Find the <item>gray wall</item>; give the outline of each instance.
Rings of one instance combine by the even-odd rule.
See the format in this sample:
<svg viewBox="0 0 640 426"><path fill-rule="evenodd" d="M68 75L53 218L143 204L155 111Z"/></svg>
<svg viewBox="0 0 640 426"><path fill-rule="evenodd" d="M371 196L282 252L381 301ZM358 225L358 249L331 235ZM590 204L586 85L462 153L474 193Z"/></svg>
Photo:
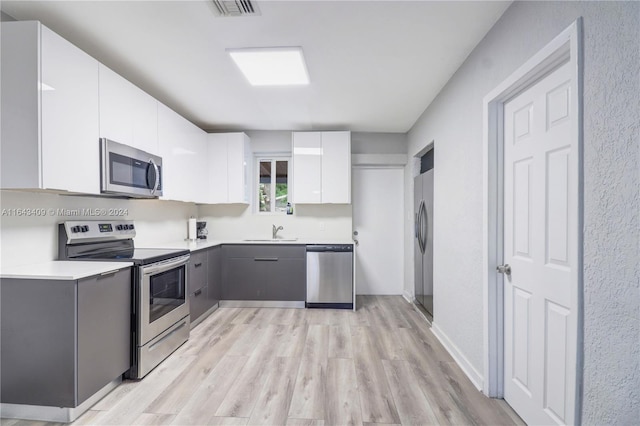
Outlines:
<svg viewBox="0 0 640 426"><path fill-rule="evenodd" d="M407 135L398 133L380 133L358 132L353 132L351 140L351 150L352 154L407 154Z"/></svg>
<svg viewBox="0 0 640 426"><path fill-rule="evenodd" d="M476 48L409 132L408 155L414 155L435 139L435 219L434 251L435 321L476 371L483 373L482 223L482 98L575 20L582 15L584 35L584 374L583 423L588 424L636 424L640 415L640 258L639 248L640 174L639 128L640 112L640 2L515 2ZM409 164L405 172L407 215L412 209L412 178ZM411 253L412 245L410 225L407 221L405 252ZM413 293L412 272L407 270L406 292Z"/></svg>
<svg viewBox="0 0 640 426"><path fill-rule="evenodd" d="M0 11L0 22L11 21L15 21L15 19L11 16L7 14L4 12Z"/></svg>

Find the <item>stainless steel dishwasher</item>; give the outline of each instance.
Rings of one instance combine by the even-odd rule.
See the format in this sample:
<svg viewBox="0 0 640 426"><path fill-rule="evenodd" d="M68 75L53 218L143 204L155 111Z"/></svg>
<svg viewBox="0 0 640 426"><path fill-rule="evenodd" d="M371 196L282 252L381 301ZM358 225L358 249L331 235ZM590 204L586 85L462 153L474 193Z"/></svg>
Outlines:
<svg viewBox="0 0 640 426"><path fill-rule="evenodd" d="M306 250L307 282L306 308L334 308L353 309L353 244L336 244L334 245L307 245Z"/></svg>

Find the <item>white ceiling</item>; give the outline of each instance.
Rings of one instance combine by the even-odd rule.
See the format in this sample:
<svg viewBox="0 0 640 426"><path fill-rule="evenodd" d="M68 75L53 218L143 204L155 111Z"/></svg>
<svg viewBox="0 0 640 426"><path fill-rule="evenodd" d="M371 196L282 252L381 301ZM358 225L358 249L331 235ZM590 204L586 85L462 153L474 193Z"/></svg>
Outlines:
<svg viewBox="0 0 640 426"><path fill-rule="evenodd" d="M368 132L406 132L510 4L505 1L332 1L259 1L260 16L218 18L210 1L1 1L2 11L17 19L37 19L205 130L307 130L340 129ZM224 51L230 47L299 46L303 48L311 80L311 85L300 87L251 87Z"/></svg>

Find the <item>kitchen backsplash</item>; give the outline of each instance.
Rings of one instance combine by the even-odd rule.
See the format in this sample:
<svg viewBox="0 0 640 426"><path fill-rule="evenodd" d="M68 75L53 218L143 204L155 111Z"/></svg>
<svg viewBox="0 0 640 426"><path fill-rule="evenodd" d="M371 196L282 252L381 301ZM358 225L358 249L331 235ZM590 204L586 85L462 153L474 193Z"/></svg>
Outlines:
<svg viewBox="0 0 640 426"><path fill-rule="evenodd" d="M215 205L199 206L199 220L207 220L207 227L210 239L259 238L271 238L272 225L283 226L283 230L278 232L278 236L284 238L316 239L320 240L333 239L339 240L350 239L352 230L352 206L339 204L326 204L322 205L294 205L294 215L274 214L256 214L252 212L252 207L245 205Z"/></svg>
<svg viewBox="0 0 640 426"><path fill-rule="evenodd" d="M129 219L135 220L137 232L134 243L139 246L154 245L164 242L186 239L187 227L187 219L198 214L196 204L169 201L114 199L98 197L57 195L48 193L11 191L3 190L0 194L0 208L2 212L0 219L0 257L2 265L17 265L50 261L57 259L57 224L66 220Z"/></svg>
<svg viewBox="0 0 640 426"><path fill-rule="evenodd" d="M192 216L206 221L210 239L270 238L272 224L285 227L278 235L287 238L347 239L351 237L352 223L352 205L295 205L295 215L258 215L253 213L249 205L218 205L200 206L190 203L154 200L133 200L83 196L70 196L39 192L27 192L3 190L0 194L0 265L19 265L51 261L57 259L57 224L67 220L130 219L135 221L137 232L134 243L138 246L158 246L165 242L181 241L187 237L187 219Z"/></svg>

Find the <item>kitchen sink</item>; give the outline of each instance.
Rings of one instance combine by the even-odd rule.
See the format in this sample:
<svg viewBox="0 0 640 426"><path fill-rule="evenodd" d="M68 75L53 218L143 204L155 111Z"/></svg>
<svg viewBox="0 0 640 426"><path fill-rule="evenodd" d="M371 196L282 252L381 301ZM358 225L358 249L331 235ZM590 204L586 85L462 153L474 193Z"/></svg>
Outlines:
<svg viewBox="0 0 640 426"><path fill-rule="evenodd" d="M247 242L291 242L299 240L296 238L282 238L270 239L267 238L263 239L245 239L242 241Z"/></svg>

